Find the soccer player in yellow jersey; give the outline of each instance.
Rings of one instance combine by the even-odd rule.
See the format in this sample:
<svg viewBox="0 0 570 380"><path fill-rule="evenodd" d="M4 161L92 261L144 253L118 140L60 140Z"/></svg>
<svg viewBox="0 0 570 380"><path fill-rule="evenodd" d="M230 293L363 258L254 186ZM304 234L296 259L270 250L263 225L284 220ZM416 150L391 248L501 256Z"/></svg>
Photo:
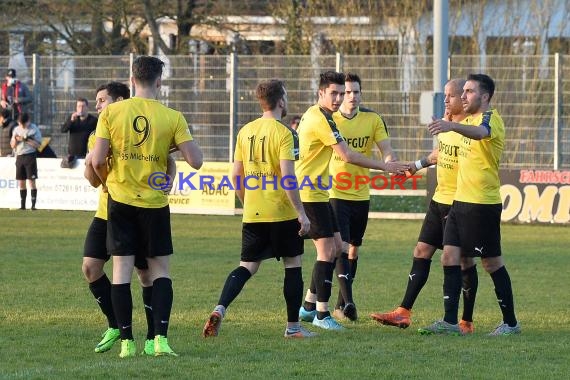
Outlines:
<svg viewBox="0 0 570 380"><path fill-rule="evenodd" d="M438 147L428 156L412 167L412 171L419 170L423 166L437 163L437 186L429 206L414 250L412 267L408 276L407 287L401 305L391 312L383 313L374 313L370 316L382 324L406 328L411 324L411 311L416 299L427 281L430 272L431 260L437 249L443 249L443 238L446 219L456 192L458 165L458 154L461 135L453 132L438 135ZM464 302L463 315L458 327L465 334L473 333L473 310L478 284L478 277L474 259L470 257L462 257L461 261L463 285L463 298ZM463 109L461 97L465 79L452 79L444 86L445 120L461 123L469 116Z"/></svg>
<svg viewBox="0 0 570 380"><path fill-rule="evenodd" d="M111 292L113 307L120 331L121 342L120 358L136 356L136 348L132 331L132 299L130 284L136 255L146 257L153 285L152 304L155 331L154 346L155 355L176 355L168 344L167 333L173 298L172 282L170 278L169 257L173 253L168 199L162 188L156 188L151 180L158 173L164 173L167 169L167 158L170 146L175 144L191 167L198 169L202 166L202 153L189 131L188 125L182 113L166 107L157 100L161 85L161 78L164 64L158 57L140 56L134 60L132 67L133 76L130 80L137 96L107 106L100 114L96 132L96 142L92 157L93 167L103 186L108 192L108 220L107 225L109 253L113 256L113 282ZM111 154L111 169L108 171L107 158Z"/></svg>
<svg viewBox="0 0 570 380"><path fill-rule="evenodd" d="M316 335L301 327L298 312L303 296L303 285L301 259L304 249L303 236L309 231L310 223L303 208L295 182L294 161L298 159L298 140L297 133L281 121L287 112L287 94L282 80L273 79L259 83L256 89L256 95L264 114L259 118L245 125L238 133L234 157L233 182L238 196L243 205L242 246L240 265L228 275L217 305L204 326L203 337L212 337L217 336L227 308L239 294L248 280L257 272L263 260L270 258L283 259L285 270L283 289L287 312L287 326L283 335L287 338L300 338L311 337Z"/></svg>
<svg viewBox="0 0 570 380"><path fill-rule="evenodd" d="M330 174L333 180L333 185L329 191L330 201L338 223L342 240L342 249L336 261L337 277L342 280L344 274L343 269L348 268L350 281L340 281L340 288L337 302L332 316L338 319L348 318L353 321L357 319L356 308L351 306L354 302L352 292L352 285L354 281L357 269L358 253L367 225L370 200L370 193L368 184L361 184L350 186L337 182L337 176L354 179L369 176L369 169L343 161L339 155L333 153L329 166ZM385 162L398 160L391 145L386 125L381 116L372 110L361 107L361 80L358 75L348 72L345 76L345 95L344 100L338 111L333 114L333 119L349 148L363 154L368 157L372 157L372 150L375 144L380 151Z"/></svg>
<svg viewBox="0 0 570 380"><path fill-rule="evenodd" d="M462 100L465 112L471 115L466 125L453 122L437 120L429 124L428 129L434 135L453 131L461 134L459 153L459 167L456 191L453 204L448 216L444 234L444 248L441 261L444 267L444 318L418 331L425 334L443 334L456 332L459 296L461 291L461 270L459 265L461 254L471 257L481 257L483 267L491 276L500 308L504 319L490 335L495 336L519 334L521 329L515 315L511 281L501 256L500 225L502 206L500 193L499 164L505 141L505 130L503 121L497 110L491 107L490 103L495 87L494 81L486 74L470 74L463 88Z"/></svg>
<svg viewBox="0 0 570 380"><path fill-rule="evenodd" d="M336 126L332 114L338 110L343 101L345 93L345 82L343 73L328 71L320 75L317 104L309 108L303 115L298 129L300 145L300 157L296 164L295 171L304 208L311 223L311 229L308 235L314 242L317 254L312 276L312 285L307 292L304 304L299 311L300 318L324 329L339 330L343 328L338 322L331 317L328 307L337 252L342 249L342 243L337 222L330 204L328 191L330 187L329 164L333 151L344 161L355 165L397 173L402 173L409 168L407 163L390 162L386 163L368 157L349 148ZM344 268L340 273L344 273L338 282L350 283L348 268ZM355 306L350 303L351 310L345 310L350 313L355 312Z"/></svg>

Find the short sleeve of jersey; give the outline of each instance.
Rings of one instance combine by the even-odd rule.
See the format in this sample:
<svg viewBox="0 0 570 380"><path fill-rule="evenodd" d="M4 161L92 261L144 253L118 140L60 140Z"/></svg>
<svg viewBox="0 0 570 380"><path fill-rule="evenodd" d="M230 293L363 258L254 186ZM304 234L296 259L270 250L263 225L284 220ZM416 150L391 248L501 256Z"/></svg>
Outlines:
<svg viewBox="0 0 570 380"><path fill-rule="evenodd" d="M338 130L336 124L331 116L326 114L322 111L322 116L326 121L326 123L322 121L316 125L320 127L315 129L315 136L326 146L331 146L343 141L342 135Z"/></svg>
<svg viewBox="0 0 570 380"><path fill-rule="evenodd" d="M87 148L88 146L88 151L92 151L93 150L95 145L96 137L94 132L93 132L89 135L88 140Z"/></svg>
<svg viewBox="0 0 570 380"><path fill-rule="evenodd" d="M95 132L95 136L109 140L110 138L110 134L107 116L108 118L108 107L101 111L103 112L99 115L97 125Z"/></svg>
<svg viewBox="0 0 570 380"><path fill-rule="evenodd" d="M187 141L192 141L193 139L187 122L182 114L183 113L178 113L178 118L175 132L174 143L177 145Z"/></svg>

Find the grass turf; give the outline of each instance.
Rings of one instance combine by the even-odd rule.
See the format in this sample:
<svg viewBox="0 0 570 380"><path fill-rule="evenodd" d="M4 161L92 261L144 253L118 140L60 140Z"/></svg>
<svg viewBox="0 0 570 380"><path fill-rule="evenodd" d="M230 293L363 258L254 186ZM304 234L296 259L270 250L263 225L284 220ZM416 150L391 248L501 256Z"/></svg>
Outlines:
<svg viewBox="0 0 570 380"><path fill-rule="evenodd" d="M217 300L227 274L239 264L241 221L239 217L172 215L172 225L175 254L172 258L174 297L169 342L180 357L139 357L127 360L118 359L119 344L103 355L92 352L106 324L80 272L84 237L93 216L92 212L38 211L0 211L3 232L0 236L0 379L175 378L306 378L310 377L345 378L404 378L535 379L541 377L565 378L570 371L568 359L570 324L568 292L570 234L567 226L503 225L503 251L513 285L517 315L524 329L520 336L493 338L486 336L501 319L490 278L478 264L480 282L475 311L475 335L466 337L418 336L416 329L442 317L441 285L442 277L438 253L434 258L430 278L414 306L413 325L406 330L382 326L367 318L370 312L390 310L401 302L411 262L411 253L421 225L420 221L370 220L360 259L354 290L360 318L357 323L347 323L348 330L340 333L318 330L319 336L309 340L285 340L282 336L285 325L285 307L282 295L283 265L272 260L264 263L231 306L217 338L205 340L200 336L202 327ZM133 279L134 331L139 351L143 348L145 327L140 287ZM307 240L304 261L304 279L307 286L315 256L313 244ZM335 300L338 287L335 283L331 300ZM107 271L110 278L111 266L108 262ZM317 331L309 323L307 329Z"/></svg>

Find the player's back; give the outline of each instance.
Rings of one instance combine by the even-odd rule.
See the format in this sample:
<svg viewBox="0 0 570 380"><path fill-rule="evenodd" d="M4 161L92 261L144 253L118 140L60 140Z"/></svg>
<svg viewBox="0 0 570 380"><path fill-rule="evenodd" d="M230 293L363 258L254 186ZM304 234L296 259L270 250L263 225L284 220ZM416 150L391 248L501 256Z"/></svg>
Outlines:
<svg viewBox="0 0 570 380"><path fill-rule="evenodd" d="M164 194L149 185L149 178L154 172L166 173L168 151L172 143L183 139L192 140L187 124L182 114L165 106L156 100L136 97L112 104L105 108L99 117L97 137L109 138L112 156L112 169L107 180L109 192L114 200L124 203L144 207L163 207L169 203ZM109 134L100 134L99 130L102 125Z"/></svg>
<svg viewBox="0 0 570 380"><path fill-rule="evenodd" d="M242 161L246 177L257 177L256 181L248 181L248 185L245 189L244 210L243 222L267 222L288 220L296 218L296 213L288 199L281 181L282 175L280 165L280 160L288 160L295 161L298 157L298 140L296 132L276 119L266 118L259 118L247 124L239 131L236 145L235 160Z"/></svg>

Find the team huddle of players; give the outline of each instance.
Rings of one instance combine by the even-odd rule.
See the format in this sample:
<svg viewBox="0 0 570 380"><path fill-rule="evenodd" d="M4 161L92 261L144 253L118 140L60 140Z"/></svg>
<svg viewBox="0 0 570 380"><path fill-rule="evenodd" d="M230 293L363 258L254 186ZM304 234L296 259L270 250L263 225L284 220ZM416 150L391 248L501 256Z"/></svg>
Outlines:
<svg viewBox="0 0 570 380"><path fill-rule="evenodd" d="M399 162L391 145L387 128L380 114L360 106L362 83L357 74L328 71L320 75L317 103L304 112L296 131L282 122L287 113L287 91L284 81L275 79L259 82L255 93L264 114L240 129L237 138L232 175L237 196L243 204L242 249L239 265L228 274L217 304L207 320L203 330L203 337L217 337L228 307L267 258L279 258L284 264L283 292L287 311L286 338L307 338L317 335L301 325L301 320L326 330L342 330L344 319L355 321L358 317L352 289L357 270L358 254L367 225L370 195L368 186L335 187L335 173L344 172L365 176L371 168L403 176L437 163L438 186L427 212L414 253L414 260L403 302L394 312L370 314L380 324L409 327L412 305L427 280L432 256L437 248L443 249L442 260L444 272L444 318L418 331L423 334L465 334L473 332L473 307L477 286L477 273L473 257L481 257L483 266L493 280L504 320L490 335L509 335L521 332L515 314L510 278L502 261L500 241L500 215L502 208L499 191L498 164L504 143L504 125L497 111L488 105L494 92L494 81L484 74L472 74L465 80L451 80L445 87L446 116L429 124L428 128L444 147L415 162ZM171 145L176 146L190 165L197 170L202 164L202 153L192 138L183 115L156 101L161 82L163 63L158 58L142 56L134 60L132 84L137 96L129 99L128 91L119 96L111 87L98 88L97 105L100 116L92 147L86 161L86 176L94 186L101 185L100 205L86 239L83 270L92 292L110 324L94 351L107 352L117 340L121 340L120 358L137 355L132 330L132 301L130 289L132 271L135 266L142 286L148 328L143 355L176 355L168 344L167 333L172 301L172 286L169 273L169 259L172 249L167 192L148 187L148 176L155 172L173 172L175 168L168 155ZM304 301L301 260L305 238L313 240L317 255ZM250 172L278 176L288 185L269 188L251 188L238 183ZM338 298L331 316L329 305L335 271L339 288ZM102 269L110 254L113 258L112 285ZM294 178L309 178L314 186L296 187ZM462 319L458 322L458 303L463 287L464 309ZM157 161L136 160L137 155L156 155ZM373 158L374 145L381 151L382 160ZM126 153L130 160L119 160Z"/></svg>

